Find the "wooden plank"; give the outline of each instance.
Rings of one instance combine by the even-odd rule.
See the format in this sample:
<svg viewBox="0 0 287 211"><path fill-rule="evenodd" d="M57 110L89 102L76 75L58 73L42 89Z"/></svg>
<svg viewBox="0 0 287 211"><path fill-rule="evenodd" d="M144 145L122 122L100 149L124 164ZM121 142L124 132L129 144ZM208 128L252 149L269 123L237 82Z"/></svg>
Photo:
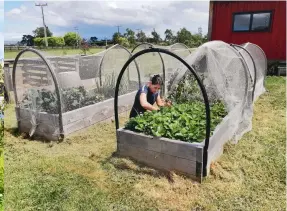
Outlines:
<svg viewBox="0 0 287 211"><path fill-rule="evenodd" d="M9 64L5 64L4 67L4 84L6 89L8 93L11 91L13 91L12 78L12 76L10 72ZM9 97L10 99L10 96Z"/></svg>
<svg viewBox="0 0 287 211"><path fill-rule="evenodd" d="M117 136L118 144L126 145L130 145L135 147L144 149L148 150L152 150L156 152L161 152L162 150L161 142L159 138L153 138L152 136L148 136L144 134L140 133L136 133L132 131L126 130L117 130Z"/></svg>
<svg viewBox="0 0 287 211"><path fill-rule="evenodd" d="M72 69L67 68L69 69L61 68L56 68L56 72L58 73L67 72L76 72L76 68Z"/></svg>
<svg viewBox="0 0 287 211"><path fill-rule="evenodd" d="M23 79L23 84L30 84L38 86L49 85L49 81L46 79L40 79L30 78L27 78Z"/></svg>
<svg viewBox="0 0 287 211"><path fill-rule="evenodd" d="M47 59L51 61L51 63L57 62L61 63L59 62L77 62L79 59L79 57L50 57Z"/></svg>
<svg viewBox="0 0 287 211"><path fill-rule="evenodd" d="M110 108L113 110L114 104L114 99L112 98L95 104L83 107L72 111L66 112L63 115L63 124L66 125L68 124L90 116L97 113L102 112ZM136 91L134 92L119 96L119 106L128 106L133 104L134 98Z"/></svg>
<svg viewBox="0 0 287 211"><path fill-rule="evenodd" d="M208 30L208 36L207 34L208 41L211 41L212 37L212 33L213 21L213 11L214 3L215 3L214 1L210 1L209 6L209 15Z"/></svg>
<svg viewBox="0 0 287 211"><path fill-rule="evenodd" d="M119 129L117 132L117 139L119 144L125 144L144 149L167 154L169 155L178 157L194 161L201 161L202 163L202 159L203 145L200 143L189 143L181 141L160 137L155 137L141 133L137 133L132 131L123 129ZM197 160L198 157L201 160Z"/></svg>
<svg viewBox="0 0 287 211"><path fill-rule="evenodd" d="M71 133L75 132L79 130L90 126L94 124L111 118L114 116L114 112L112 108L110 108L110 110L106 112L100 111L91 115L73 122L67 124L65 125L64 123L64 134L67 135ZM119 109L119 114L125 111L127 109L121 109L120 111ZM67 123L65 122L67 122L64 117L63 122Z"/></svg>
<svg viewBox="0 0 287 211"><path fill-rule="evenodd" d="M47 73L41 72L37 73L31 72L23 72L22 75L24 77L33 77L34 76L43 78L43 77L47 79L48 79Z"/></svg>
<svg viewBox="0 0 287 211"><path fill-rule="evenodd" d="M161 150L167 154L179 157L190 160L195 161L201 161L202 163L203 144L189 143L181 141L172 140L167 138L161 138ZM199 158L200 160L197 159Z"/></svg>
<svg viewBox="0 0 287 211"><path fill-rule="evenodd" d="M39 66L35 65L27 66L26 65L22 67L22 71L26 72L29 71L33 70L38 71L45 72L47 75L48 70L49 71L48 67L43 65L44 66Z"/></svg>
<svg viewBox="0 0 287 211"><path fill-rule="evenodd" d="M59 122L59 118L57 114L48 114L48 113L31 111L32 110L16 107L15 108L16 112L19 116L18 115L17 119L31 119L32 115L36 115L37 116L37 120L51 126L57 126L58 128Z"/></svg>
<svg viewBox="0 0 287 211"><path fill-rule="evenodd" d="M57 63L57 67L60 68L65 68L63 67L67 68L70 68L75 69L76 67L75 66L75 62L71 63L73 64L63 63Z"/></svg>
<svg viewBox="0 0 287 211"><path fill-rule="evenodd" d="M130 145L118 144L117 153L118 154L122 156L130 157L134 159L139 162L143 163L151 167L158 169L183 173L188 175L197 180L201 180L196 175L196 162L173 156L153 151L135 147Z"/></svg>

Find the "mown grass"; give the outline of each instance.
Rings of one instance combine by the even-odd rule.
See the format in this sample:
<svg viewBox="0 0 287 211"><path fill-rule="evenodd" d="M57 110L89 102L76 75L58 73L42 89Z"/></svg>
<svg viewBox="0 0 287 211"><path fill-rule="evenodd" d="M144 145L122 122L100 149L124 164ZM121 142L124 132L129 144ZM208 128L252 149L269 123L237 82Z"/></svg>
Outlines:
<svg viewBox="0 0 287 211"><path fill-rule="evenodd" d="M257 100L254 110L253 129L241 139L237 145L227 144L224 149L224 153L218 161L212 165L211 174L201 185L187 178L174 174L170 175L141 165L130 160L113 156L116 146L115 130L113 122L97 124L71 136L61 143L25 139L15 130L16 122L13 106L9 106L6 112L5 133L5 210L118 210L261 210L286 210L285 198L286 194L286 180L285 147L286 135L285 130L286 80L282 77L268 77L266 83L268 91ZM121 123L127 118L123 116Z"/></svg>
<svg viewBox="0 0 287 211"><path fill-rule="evenodd" d="M39 50L47 56L59 56L72 55L76 55L85 54L79 49L50 49L46 50L42 49L43 50ZM12 59L16 58L17 54L21 51L5 51L4 54L4 58L7 59ZM87 50L87 55L94 54L102 51L106 49L102 48L91 48L88 52ZM24 57L34 56L34 54L25 53Z"/></svg>

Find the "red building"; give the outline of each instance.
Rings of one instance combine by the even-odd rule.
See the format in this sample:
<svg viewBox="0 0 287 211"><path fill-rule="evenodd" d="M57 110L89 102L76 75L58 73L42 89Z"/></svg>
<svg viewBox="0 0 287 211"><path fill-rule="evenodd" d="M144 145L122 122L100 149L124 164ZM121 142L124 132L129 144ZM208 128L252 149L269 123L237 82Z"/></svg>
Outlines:
<svg viewBox="0 0 287 211"><path fill-rule="evenodd" d="M210 9L208 35L209 40L221 40L228 43L241 44L248 42L256 44L262 48L266 55L268 60L286 61L286 1L230 1L226 2L220 1L210 1Z"/></svg>

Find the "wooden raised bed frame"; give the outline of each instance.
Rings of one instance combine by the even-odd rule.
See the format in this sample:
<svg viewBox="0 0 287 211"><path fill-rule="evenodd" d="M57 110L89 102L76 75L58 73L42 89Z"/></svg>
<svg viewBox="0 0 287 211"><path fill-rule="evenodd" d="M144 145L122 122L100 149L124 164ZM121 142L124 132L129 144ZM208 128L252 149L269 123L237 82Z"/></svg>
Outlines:
<svg viewBox="0 0 287 211"><path fill-rule="evenodd" d="M117 154L124 157L128 157L152 167L162 170L173 171L186 175L200 182L203 180L203 153L204 141L197 143L191 143L160 137L154 137L121 128L117 130ZM223 145L231 138L228 129L230 122L230 115L227 115L216 128L210 139L208 153L207 172L210 173L210 164L216 160L223 152Z"/></svg>
<svg viewBox="0 0 287 211"><path fill-rule="evenodd" d="M96 123L114 117L114 99L112 98L92 105L87 106L71 111L63 113L62 117L63 121L64 133L65 136L71 133L90 126ZM32 126L31 121L33 115L37 116L37 127L35 133L37 135L44 137L49 140L59 140L59 114L51 114L44 112L35 112L27 109L16 107L15 109L18 122L18 127L21 132L29 133ZM122 113L126 111L129 111L134 101L134 97L137 91L135 91L130 93L119 96L119 113Z"/></svg>

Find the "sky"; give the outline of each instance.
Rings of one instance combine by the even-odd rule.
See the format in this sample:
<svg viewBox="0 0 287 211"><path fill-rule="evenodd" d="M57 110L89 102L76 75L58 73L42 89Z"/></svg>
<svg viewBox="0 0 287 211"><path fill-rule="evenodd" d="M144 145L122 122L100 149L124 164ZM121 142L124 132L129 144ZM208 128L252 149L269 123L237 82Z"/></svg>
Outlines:
<svg viewBox="0 0 287 211"><path fill-rule="evenodd" d="M132 1L48 1L44 2L26 1L5 1L4 9L5 9L4 17L5 21L4 30L4 34L5 42L14 41L20 41L23 34L29 34L33 35L32 31L36 28L43 26L41 11L40 7L35 6L35 3L46 3L49 5L44 7L45 23L53 33L54 36L63 36L66 32L74 31L76 26L81 37L88 39L92 36L96 36L100 39L111 39L114 32L118 30L116 26L120 25L119 31L123 34L128 27L136 32L138 29L143 30L149 37L154 28L164 39L164 32L167 28L171 29L175 32L184 27L193 33L197 33L200 26L203 34L207 34L209 10L209 1L143 1Z"/></svg>

